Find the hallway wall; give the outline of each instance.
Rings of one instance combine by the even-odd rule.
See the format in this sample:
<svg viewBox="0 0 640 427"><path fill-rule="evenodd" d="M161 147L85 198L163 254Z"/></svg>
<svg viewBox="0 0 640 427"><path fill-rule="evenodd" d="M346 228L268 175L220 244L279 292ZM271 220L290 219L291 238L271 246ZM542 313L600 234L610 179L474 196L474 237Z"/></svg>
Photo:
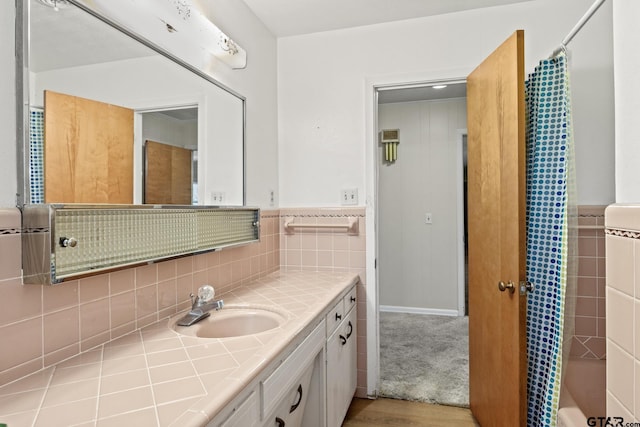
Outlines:
<svg viewBox="0 0 640 427"><path fill-rule="evenodd" d="M379 129L400 129L400 143L398 147L398 158L395 163L378 166L379 178L379 251L378 258L380 301L381 309L394 309L437 313L441 309L457 315L458 305L458 243L462 238L458 233L457 225L459 172L458 165L460 130L466 128L466 100L462 98L444 100L381 104L378 109ZM431 213L432 224L425 224L425 213ZM381 146L378 158L382 158Z"/></svg>
<svg viewBox="0 0 640 427"><path fill-rule="evenodd" d="M508 5L368 26L282 38L278 39L278 147L280 182L280 207L313 206L333 206L339 203L340 189L358 187L360 204L371 203L375 194L365 181L369 162L365 155L368 145L375 142L368 140L367 105L371 81L391 83L465 77L490 53L518 28L525 30L525 72L530 72L540 59L548 57L592 4L593 0L537 0ZM613 75L611 2L606 2L570 44L573 83L572 90L574 105L579 204L598 205L612 203L614 196L614 156L612 79Z"/></svg>

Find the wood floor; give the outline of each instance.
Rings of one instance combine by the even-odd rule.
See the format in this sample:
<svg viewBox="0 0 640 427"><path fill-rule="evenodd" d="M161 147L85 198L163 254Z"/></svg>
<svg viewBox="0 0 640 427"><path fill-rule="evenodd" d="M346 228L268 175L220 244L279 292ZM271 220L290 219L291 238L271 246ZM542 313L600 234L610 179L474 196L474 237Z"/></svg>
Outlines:
<svg viewBox="0 0 640 427"><path fill-rule="evenodd" d="M354 398L344 421L343 427L387 427L391 426L404 427L410 426L431 427L449 427L453 426L460 427L478 427L479 425L474 419L469 409L423 403L381 398L374 400Z"/></svg>

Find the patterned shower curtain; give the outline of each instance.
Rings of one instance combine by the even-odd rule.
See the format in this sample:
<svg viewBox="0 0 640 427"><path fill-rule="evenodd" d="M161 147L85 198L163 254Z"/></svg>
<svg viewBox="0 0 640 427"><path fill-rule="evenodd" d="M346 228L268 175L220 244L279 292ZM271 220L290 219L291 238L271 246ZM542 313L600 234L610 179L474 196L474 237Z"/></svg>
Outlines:
<svg viewBox="0 0 640 427"><path fill-rule="evenodd" d="M534 286L534 291L529 293L527 305L528 403L528 426L556 426L563 360L568 357L570 340L573 334L573 309L575 289L577 238L575 192L575 181L568 66L566 52L562 52L557 57L541 61L526 83L527 115L527 278Z"/></svg>

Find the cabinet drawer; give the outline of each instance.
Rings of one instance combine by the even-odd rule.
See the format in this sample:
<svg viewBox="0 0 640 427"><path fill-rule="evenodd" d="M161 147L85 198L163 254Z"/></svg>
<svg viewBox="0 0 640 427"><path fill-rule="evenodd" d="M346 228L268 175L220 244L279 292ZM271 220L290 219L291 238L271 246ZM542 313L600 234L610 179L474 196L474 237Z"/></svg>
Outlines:
<svg viewBox="0 0 640 427"><path fill-rule="evenodd" d="M343 301L341 298L326 316L326 337L329 337L338 326L344 318L344 314L345 314Z"/></svg>
<svg viewBox="0 0 640 427"><path fill-rule="evenodd" d="M344 310L347 315L351 309L357 305L357 286L355 286L351 288L351 289L348 293L344 298Z"/></svg>
<svg viewBox="0 0 640 427"><path fill-rule="evenodd" d="M272 412L277 404L281 401L294 385L297 385L303 375L318 353L323 347L325 343L325 323L323 320L294 351L267 379L262 382L262 416L263 418Z"/></svg>

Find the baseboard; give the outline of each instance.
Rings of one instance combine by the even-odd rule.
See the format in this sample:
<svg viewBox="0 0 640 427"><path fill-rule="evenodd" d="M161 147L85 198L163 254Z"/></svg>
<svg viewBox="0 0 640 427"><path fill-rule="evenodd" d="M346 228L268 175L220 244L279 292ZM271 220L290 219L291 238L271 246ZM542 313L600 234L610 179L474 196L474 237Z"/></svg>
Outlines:
<svg viewBox="0 0 640 427"><path fill-rule="evenodd" d="M454 316L456 317L460 315L457 310L436 309L430 308L408 307L400 306L396 306L380 305L378 309L382 312L409 313L410 314L426 314L433 315L450 316Z"/></svg>

